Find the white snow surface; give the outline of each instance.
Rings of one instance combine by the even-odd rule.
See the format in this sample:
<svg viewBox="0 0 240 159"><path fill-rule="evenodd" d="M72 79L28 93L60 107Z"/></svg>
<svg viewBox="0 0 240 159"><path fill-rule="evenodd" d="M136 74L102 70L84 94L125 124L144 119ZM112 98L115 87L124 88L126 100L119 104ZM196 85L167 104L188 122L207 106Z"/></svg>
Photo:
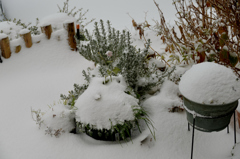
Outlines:
<svg viewBox="0 0 240 159"><path fill-rule="evenodd" d="M60 94L68 94L68 91L73 89L73 83L83 84L85 82L81 72L89 67L94 67L93 63L86 60L78 53L70 50L67 42L65 32L61 32L61 36L66 38L59 41L54 37L49 40L42 38L41 42L29 48L22 46L22 50L18 54L12 53L11 58L7 59L2 58L3 62L0 65L0 94L1 100L0 123L1 127L0 132L0 159L14 159L18 158L31 159L56 159L74 159L78 157L82 159L97 158L99 159L110 158L118 159L123 158L131 158L147 159L145 158L183 159L190 158L191 138L192 132L187 131L187 122L185 112L181 113L169 113L168 108L182 104L178 96L178 85L166 80L162 86L159 93L147 99L143 104L144 108L147 109L156 129L156 141L150 139L141 146L141 140L147 136L152 136L146 127L138 137L132 139L133 143L122 143L122 147L118 142L107 142L95 140L84 134L77 135L65 132L58 138L52 137L48 135L41 129L40 130L31 117L31 107L36 110L40 109L43 111L48 110L48 105L58 101ZM233 145L233 130L230 126L230 135L225 131L210 133L195 131L194 154L194 158L201 159L230 159ZM158 41L153 41L153 45L159 46L160 40ZM240 137L237 133L237 142L239 142ZM140 45L143 43L139 41L134 41ZM184 72L182 69L177 71Z"/></svg>
<svg viewBox="0 0 240 159"><path fill-rule="evenodd" d="M51 25L54 31L57 30L59 30L63 28L63 24L69 22L69 23L72 22L76 22L76 19L74 17L66 15L68 14L66 13L54 13L56 14L52 14L48 16L47 16L40 20L40 24L39 22L38 26L44 26Z"/></svg>
<svg viewBox="0 0 240 159"><path fill-rule="evenodd" d="M117 77L112 77L112 81L109 78L106 80L110 80L107 84L103 84L106 78L99 77L95 77L91 79L90 84L86 91L79 97L75 105L78 109L76 112L76 120L81 122L81 123L93 125L98 129L111 129L111 121L113 126L114 125L122 123L126 120L126 121L130 121L134 120L134 115L132 110L132 106L138 106L138 99L134 98L133 96L129 95L124 92L127 88L126 82L122 76Z"/></svg>
<svg viewBox="0 0 240 159"><path fill-rule="evenodd" d="M22 26L19 26L12 22L11 22L3 21L5 22L0 22L0 31L4 31L2 32L6 34L9 36L9 39L15 39L18 34L19 34L20 30L24 29L23 28Z"/></svg>
<svg viewBox="0 0 240 159"><path fill-rule="evenodd" d="M152 58L149 60L149 64L150 68L154 63L158 68L162 68L166 66L165 63L164 64L161 60L153 58Z"/></svg>
<svg viewBox="0 0 240 159"><path fill-rule="evenodd" d="M8 37L5 33L0 33L0 40L1 40Z"/></svg>
<svg viewBox="0 0 240 159"><path fill-rule="evenodd" d="M20 30L19 34L23 35L29 33L31 31L27 29L23 29L21 30Z"/></svg>
<svg viewBox="0 0 240 159"><path fill-rule="evenodd" d="M74 127L75 129L75 125L73 121L74 116L73 112L66 107L63 103L59 102L60 103L55 104L48 109L47 112L45 112L42 118L43 122L42 127L43 128L47 129L45 128L47 127L53 130L60 130L60 129L65 132L70 132Z"/></svg>
<svg viewBox="0 0 240 159"><path fill-rule="evenodd" d="M108 19L117 29L127 29L134 30L132 24L132 20L127 13L128 13L134 18L137 23L145 22L145 14L147 11L147 19L149 23L154 24L153 19L159 20L159 16L158 11L153 1L145 0L130 0L132 1L126 0L93 0L89 1L69 0L69 12L74 6L78 9L83 8L83 14L89 8L89 12L86 14L87 20L95 18L98 23L101 18L105 23ZM12 18L22 19L23 22L31 22L35 25L36 18L42 19L47 16L55 13L59 11L57 4L61 8L63 7L63 3L67 0L7 0L2 0L4 10L8 18L14 19ZM156 0L157 3L159 3L160 7L163 11L167 22L171 22L171 24L175 24L174 20L176 20L175 16L176 12L171 0ZM93 22L87 26L91 31L95 27Z"/></svg>
<svg viewBox="0 0 240 159"><path fill-rule="evenodd" d="M211 105L218 105L230 103L240 99L240 81L231 69L227 68L224 66L215 63L209 62L206 62L194 65L193 65L191 69L186 72L182 77L179 86L180 92L188 99L198 103L210 104Z"/></svg>
<svg viewBox="0 0 240 159"><path fill-rule="evenodd" d="M123 158L130 159L156 159L160 158L167 159L186 159L190 157L192 131L187 131L187 122L185 112L179 113L169 113L167 110L173 106L181 106L182 102L178 96L179 92L178 85L166 80L163 84L159 92L152 96L150 96L143 102L143 107L147 109L156 129L156 141L152 140L151 134L146 127L139 136L132 139L133 143L124 143L97 141L84 134L72 134L67 132L63 134L58 138L52 137L48 135L44 135L44 131L37 126L31 117L31 107L36 110L40 109L44 111L49 109L47 105L59 101L59 94L68 94L68 91L73 89L73 84L76 83L82 85L85 81L81 71L87 69L87 67L94 67L93 63L86 60L78 53L70 50L68 45L66 32L63 29L52 33L52 38L48 40L42 36L36 37L42 41L36 45L35 42L31 48L26 48L23 44L21 51L17 54L13 53L9 59L2 58L3 62L0 65L0 96L1 100L0 123L0 159L77 159L75 158L87 159L91 158L102 159L108 158L117 159ZM194 151L193 159L239 159L239 143L234 150L234 156L232 156L233 138L233 129L231 122L229 135L225 130L220 132L206 133L195 130ZM25 14L24 18L28 19L33 13L50 14L46 10L55 6L56 1L10 0L2 0L7 9L7 13L13 17ZM113 24L120 23L124 27L126 21L122 21L113 15L120 14L112 7L108 9L103 9L97 5L91 5L96 8L94 15L100 12L96 10L104 11L107 19L111 17L116 20ZM146 37L152 39L152 46L157 51L164 54L164 47L158 37L150 31L145 32ZM142 48L145 41L141 41L137 32L132 32L134 45ZM52 118L55 112L61 113L65 108L60 104L58 108L45 114ZM188 67L177 67L176 74L178 76L184 73ZM47 122L49 118L46 117L45 122L54 127L62 123L51 121ZM146 5L129 5L128 12L133 7L138 8ZM98 99L100 94L93 94L93 99ZM118 1L126 7L129 2ZM108 1L114 6L119 6L112 1ZM21 40L11 42L17 45ZM237 132L237 142L239 142L240 136ZM147 137L147 141L141 144L141 141ZM164 8L169 9L163 4L159 4ZM121 12L123 7L118 7ZM22 10L28 10L28 12L22 12ZM139 15L139 11L136 11L136 15ZM90 0L85 3L92 3ZM240 128L236 127L239 133ZM50 5L45 5L44 1ZM139 3L130 2L133 4Z"/></svg>

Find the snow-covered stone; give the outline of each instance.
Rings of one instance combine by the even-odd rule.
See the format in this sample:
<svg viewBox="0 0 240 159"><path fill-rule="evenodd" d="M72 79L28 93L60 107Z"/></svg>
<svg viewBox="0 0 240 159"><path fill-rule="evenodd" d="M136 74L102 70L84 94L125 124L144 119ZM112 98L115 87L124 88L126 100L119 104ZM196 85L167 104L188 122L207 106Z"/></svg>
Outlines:
<svg viewBox="0 0 240 159"><path fill-rule="evenodd" d="M179 86L180 92L188 99L197 103L201 103L215 105L219 105L233 102L239 99L240 97L240 81L230 68L214 63L209 62L206 62L198 64L192 66L192 68L187 71L182 77Z"/></svg>

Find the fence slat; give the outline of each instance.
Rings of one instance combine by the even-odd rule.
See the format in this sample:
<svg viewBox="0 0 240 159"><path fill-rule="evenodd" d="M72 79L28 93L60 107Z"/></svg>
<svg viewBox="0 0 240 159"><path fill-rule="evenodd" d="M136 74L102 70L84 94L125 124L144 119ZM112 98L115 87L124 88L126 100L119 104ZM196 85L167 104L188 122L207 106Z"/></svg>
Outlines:
<svg viewBox="0 0 240 159"><path fill-rule="evenodd" d="M48 26L42 26L41 29L42 33L46 33L45 34L48 40L49 39L51 38L52 31L52 29L51 25L46 25Z"/></svg>
<svg viewBox="0 0 240 159"><path fill-rule="evenodd" d="M7 37L5 38L4 38L0 40L0 44L2 55L3 57L7 59L8 58L10 58L11 54L10 45L9 38Z"/></svg>
<svg viewBox="0 0 240 159"><path fill-rule="evenodd" d="M19 45L15 47L15 53L19 53L21 50L21 45Z"/></svg>
<svg viewBox="0 0 240 159"><path fill-rule="evenodd" d="M31 32L27 32L29 33L21 34L19 35L24 39L25 43L25 45L28 49L29 48L32 46L32 41Z"/></svg>
<svg viewBox="0 0 240 159"><path fill-rule="evenodd" d="M66 23L64 24L64 28L67 30L68 34L68 41L69 45L73 51L76 50L76 42L74 37L75 35L75 27L74 22L69 22L71 23Z"/></svg>

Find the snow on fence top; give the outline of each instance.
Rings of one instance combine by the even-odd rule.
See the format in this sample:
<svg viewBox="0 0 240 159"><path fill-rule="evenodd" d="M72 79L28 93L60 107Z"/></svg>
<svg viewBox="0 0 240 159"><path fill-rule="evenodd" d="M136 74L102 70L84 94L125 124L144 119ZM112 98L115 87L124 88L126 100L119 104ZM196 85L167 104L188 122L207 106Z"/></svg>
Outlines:
<svg viewBox="0 0 240 159"><path fill-rule="evenodd" d="M76 18L72 17L73 16L68 16L67 13L57 13L50 15L42 19L38 25L38 26L43 27L48 25L52 25L53 31L58 30L63 28L63 24L65 23L69 23L76 22Z"/></svg>
<svg viewBox="0 0 240 159"><path fill-rule="evenodd" d="M180 91L185 97L194 102L199 103L214 105L218 105L230 103L235 101L240 98L240 81L230 68L214 63L210 62L203 62L205 63L196 64L182 76L179 86Z"/></svg>
<svg viewBox="0 0 240 159"><path fill-rule="evenodd" d="M26 29L23 29L18 33L22 35L25 34L30 33L30 30Z"/></svg>
<svg viewBox="0 0 240 159"><path fill-rule="evenodd" d="M0 40L1 40L8 37L6 34L2 33L0 33Z"/></svg>

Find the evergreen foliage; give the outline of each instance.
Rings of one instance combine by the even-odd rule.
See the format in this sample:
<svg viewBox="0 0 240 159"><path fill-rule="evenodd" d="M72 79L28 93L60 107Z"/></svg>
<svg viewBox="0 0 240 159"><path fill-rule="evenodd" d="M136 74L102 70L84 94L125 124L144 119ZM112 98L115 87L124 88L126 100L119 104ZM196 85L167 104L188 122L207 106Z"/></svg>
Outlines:
<svg viewBox="0 0 240 159"><path fill-rule="evenodd" d="M118 76L119 74L123 76L127 84L128 88L125 92L140 99L150 90L154 87L158 86L163 83L165 77L170 76L176 67L173 67L169 72L167 68L164 72L159 71L155 65L148 67L148 50L150 46L150 40L148 40L143 50L137 49L132 45L130 33L123 30L121 33L112 28L109 21L107 23L108 31L106 31L102 20L100 20L100 29L97 22L95 22L95 27L93 35L92 37L86 29L85 34L88 42L80 42L80 40L76 39L78 47L79 53L88 60L94 62L100 77L105 77L104 84L111 82L112 76ZM88 123L84 124L80 122L77 122L77 132L84 132L91 136L95 136L97 138L104 138L108 139L117 134L119 134L119 138L125 140L131 136L130 130L137 126L140 132L141 132L139 121L144 121L155 139L155 129L152 122L149 117L147 112L140 106L132 106L132 110L135 117L134 121L128 121L120 122L115 125L111 125L111 130L98 130L95 126ZM89 69L87 74L84 70L83 73L87 84L80 86L74 83L74 90L69 92L69 96L61 95L61 98L66 101L71 108L74 108L75 100L87 89L91 79L95 76ZM140 104L141 106L141 99Z"/></svg>
<svg viewBox="0 0 240 159"><path fill-rule="evenodd" d="M107 33L103 22L104 21L100 20L100 29L97 22L95 22L95 27L94 32L92 37L86 29L86 37L89 43L85 44L80 43L80 40L76 39L80 54L88 60L92 61L99 66L99 71L101 76L104 77L120 74L124 77L129 86L134 90L137 95L143 95L147 91L156 86L162 83L164 78L172 73L175 68L174 66L171 71L167 70L163 73L157 70L156 66L153 66L150 68L147 67L147 59L148 51L150 44L150 40L147 41L146 46L144 50L137 49L132 45L130 33L123 30L121 33L112 28L109 21L107 21L108 31ZM111 56L106 55L109 51L113 53ZM145 81L144 86L139 80L141 79Z"/></svg>

